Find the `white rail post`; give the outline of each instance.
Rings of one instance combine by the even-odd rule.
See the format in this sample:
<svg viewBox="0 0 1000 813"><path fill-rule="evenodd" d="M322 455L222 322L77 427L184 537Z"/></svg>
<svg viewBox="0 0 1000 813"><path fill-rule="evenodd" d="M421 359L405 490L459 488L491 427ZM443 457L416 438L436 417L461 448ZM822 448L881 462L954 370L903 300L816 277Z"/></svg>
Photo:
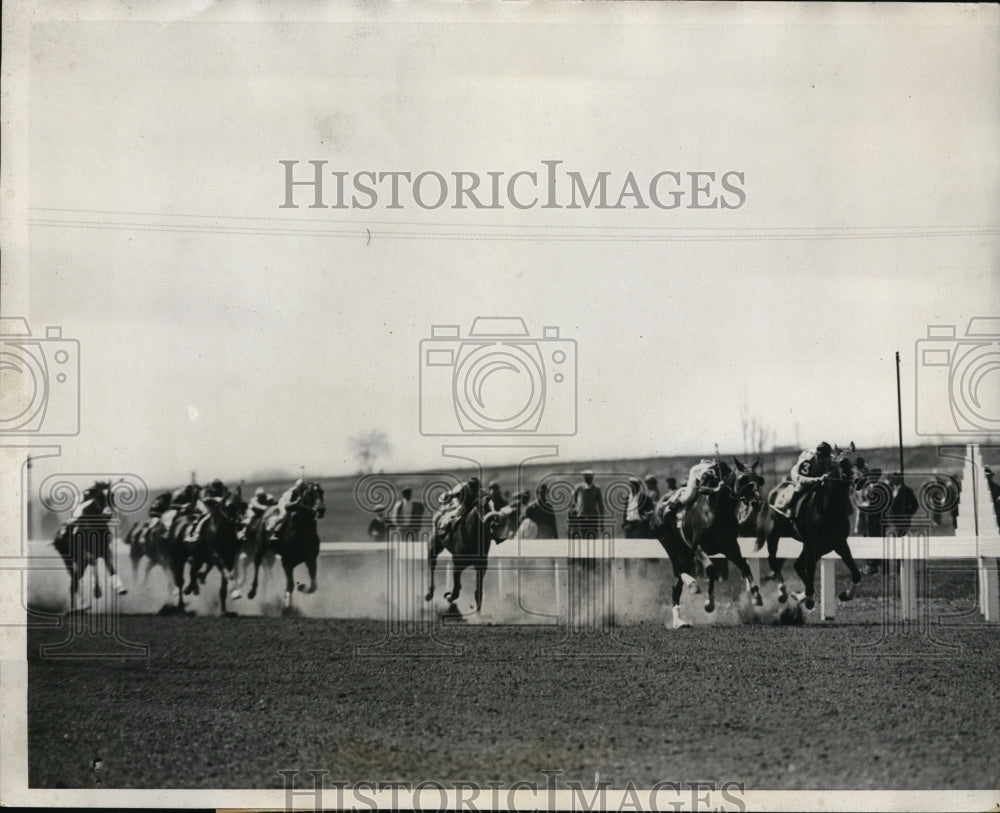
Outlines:
<svg viewBox="0 0 1000 813"><path fill-rule="evenodd" d="M1000 622L1000 579L998 579L998 562L997 558L979 557L978 562L979 601L982 614L987 622Z"/></svg>
<svg viewBox="0 0 1000 813"><path fill-rule="evenodd" d="M820 559L820 593L821 615L822 620L831 620L835 617L837 605L836 578L836 559L827 556Z"/></svg>

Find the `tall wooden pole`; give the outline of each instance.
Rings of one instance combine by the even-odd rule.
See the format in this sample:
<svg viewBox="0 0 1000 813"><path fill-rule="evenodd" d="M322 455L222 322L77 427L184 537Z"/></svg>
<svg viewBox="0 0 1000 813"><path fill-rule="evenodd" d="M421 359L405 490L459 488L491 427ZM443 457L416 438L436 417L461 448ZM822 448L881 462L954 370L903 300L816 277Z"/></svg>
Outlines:
<svg viewBox="0 0 1000 813"><path fill-rule="evenodd" d="M901 394L900 371L900 353L896 350L895 357L896 370L897 392L898 430L899 446L899 471L902 480L904 473L903 437L902 418Z"/></svg>

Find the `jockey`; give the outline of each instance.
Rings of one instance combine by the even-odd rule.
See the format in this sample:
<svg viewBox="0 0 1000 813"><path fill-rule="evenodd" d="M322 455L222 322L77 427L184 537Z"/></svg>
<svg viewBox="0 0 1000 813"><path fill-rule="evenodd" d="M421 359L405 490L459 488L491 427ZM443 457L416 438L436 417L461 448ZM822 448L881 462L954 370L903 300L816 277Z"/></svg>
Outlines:
<svg viewBox="0 0 1000 813"><path fill-rule="evenodd" d="M197 496L201 490L197 485L192 483L190 485L178 488L173 491L171 499L170 507L181 513L189 513L195 510L198 501Z"/></svg>
<svg viewBox="0 0 1000 813"><path fill-rule="evenodd" d="M294 484L285 491L277 501L277 510L268 521L268 529L271 533L272 540L276 540L282 525L290 509L298 505L305 489L305 481L301 477L296 480Z"/></svg>
<svg viewBox="0 0 1000 813"><path fill-rule="evenodd" d="M446 496L445 501L452 504L440 517L438 521L438 532L443 536L448 535L461 521L468 512L478 504L480 492L480 480L474 476L467 481L452 488Z"/></svg>
<svg viewBox="0 0 1000 813"><path fill-rule="evenodd" d="M825 441L819 444L814 450L807 449L802 452L790 471L789 479L795 486L791 489L785 488L780 491L775 501L774 509L786 516L791 516L800 495L811 486L823 480L833 469L832 447Z"/></svg>
<svg viewBox="0 0 1000 813"><path fill-rule="evenodd" d="M258 487L255 492L253 497L249 502L243 517L238 535L239 539L245 539L246 531L252 521L256 518L260 518L268 508L276 504L275 498L262 487Z"/></svg>
<svg viewBox="0 0 1000 813"><path fill-rule="evenodd" d="M97 498L100 492L99 487L95 485L84 490L83 495L83 499L79 505L75 508L71 516L71 521L76 520L89 513ZM106 508L104 512L108 512Z"/></svg>
<svg viewBox="0 0 1000 813"><path fill-rule="evenodd" d="M201 492L200 498L195 501L195 512L200 515L198 521L192 524L188 531L188 539L193 542L198 536L201 527L210 514L212 510L218 507L231 496L231 492L220 479L215 479L206 487Z"/></svg>
<svg viewBox="0 0 1000 813"><path fill-rule="evenodd" d="M700 462L691 467L687 484L670 495L664 507L667 512L676 511L690 506L696 500L700 486L709 487L710 483L714 486L713 480L718 480L718 462L713 459L702 459Z"/></svg>

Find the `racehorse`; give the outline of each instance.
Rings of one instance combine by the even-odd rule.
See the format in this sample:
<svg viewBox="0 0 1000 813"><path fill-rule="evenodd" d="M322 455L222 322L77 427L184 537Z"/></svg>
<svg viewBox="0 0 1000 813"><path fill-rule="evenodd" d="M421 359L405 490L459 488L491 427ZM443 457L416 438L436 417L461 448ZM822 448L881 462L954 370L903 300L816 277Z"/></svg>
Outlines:
<svg viewBox="0 0 1000 813"><path fill-rule="evenodd" d="M276 535L273 539L269 520L279 511L276 505L266 511L256 529L254 559L254 579L248 597L252 599L256 596L261 563L267 557L280 556L286 579L286 587L283 598L283 607L289 610L295 585L293 571L300 564L306 564L310 580L308 587L299 584L299 590L309 594L317 590L316 577L320 543L317 527L317 520L325 515L324 492L318 482L310 481L303 485L302 494L298 501L287 506L285 515L275 531ZM250 527L246 535L250 539Z"/></svg>
<svg viewBox="0 0 1000 813"><path fill-rule="evenodd" d="M237 518L241 509L246 510L238 492L221 502L205 503L208 510L207 515L200 516L190 513L182 514L175 519L170 530L171 567L178 594L178 609L183 612L183 595L200 594L199 582L203 584L212 567L217 567L222 575L219 593L222 614L227 615L226 600L229 582L232 578L239 546L237 535ZM190 561L189 584L184 586L185 565Z"/></svg>
<svg viewBox="0 0 1000 813"><path fill-rule="evenodd" d="M815 568L821 557L835 551L851 571L852 586L839 595L841 601L852 600L862 576L850 550L847 539L850 532L853 507L851 493L855 480L855 468L849 456L855 453L853 442L848 451L837 449L833 469L799 499L794 522L774 510L773 504L781 485L774 487L759 513L757 538L755 549L759 550L767 544L769 565L779 585L779 602L784 603L789 595L781 572L783 562L775 556L781 536L789 536L802 542L803 548L793 567L805 586L804 594L796 594L795 599L804 600L805 608L811 610L815 605Z"/></svg>
<svg viewBox="0 0 1000 813"><path fill-rule="evenodd" d="M112 584L120 595L127 592L117 574L110 548L112 533L110 522L113 516L113 507L110 482L97 481L84 495L87 499L83 504L80 516L73 519L61 526L54 539L53 543L70 573L70 613L87 609L89 605L79 606L79 586L87 566L92 567L94 583L93 596L100 599L102 592L97 577L97 560L103 558L107 572L112 576Z"/></svg>
<svg viewBox="0 0 1000 813"><path fill-rule="evenodd" d="M654 512L651 529L669 556L675 577L672 593L673 628L690 626L680 616L680 600L685 582L695 585L695 565L698 549L704 556L723 555L738 567L745 581L746 590L755 606L761 606L762 600L749 566L740 549L738 541L740 518L749 510L756 511L761 501L760 488L764 480L756 471L760 460L755 460L749 468L735 458L736 470L722 469L722 477L716 489L701 489L694 503L686 509L679 527L675 517L664 513L669 497L661 498ZM705 568L709 581L709 594L705 606L707 613L715 610L714 586L725 563L708 563Z"/></svg>
<svg viewBox="0 0 1000 813"><path fill-rule="evenodd" d="M469 566L476 570L475 604L477 613L481 612L484 575L488 566L488 556L491 544L505 540L512 529L517 529L517 507L508 507L500 511L489 512L483 517L477 507L472 507L449 533L440 528L440 521L445 512L440 510L434 517L434 530L428 542L428 562L430 574L429 589L425 596L425 601L431 601L435 591L434 577L437 559L443 550L448 550L452 557L452 572L453 582L451 591L444 593L445 600L449 602L451 610L457 612L455 605L461 591L461 575Z"/></svg>
<svg viewBox="0 0 1000 813"><path fill-rule="evenodd" d="M153 567L160 566L169 572L170 564L169 529L164 523L163 517L169 509L171 498L170 492L163 492L152 502L150 509L151 517L131 527L123 541L129 546L132 568L133 582L138 585L146 582ZM141 581L138 577L139 562L146 559L146 565Z"/></svg>

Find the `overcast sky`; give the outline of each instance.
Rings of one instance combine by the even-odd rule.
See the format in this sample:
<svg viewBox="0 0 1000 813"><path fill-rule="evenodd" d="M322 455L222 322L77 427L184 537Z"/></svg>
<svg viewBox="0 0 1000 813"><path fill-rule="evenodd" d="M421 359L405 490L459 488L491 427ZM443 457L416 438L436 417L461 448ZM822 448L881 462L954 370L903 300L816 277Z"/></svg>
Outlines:
<svg viewBox="0 0 1000 813"><path fill-rule="evenodd" d="M903 6L876 18L874 10L789 7L759 15L757 25L672 5L627 9L562 7L562 15L498 12L506 24L487 25L488 11L469 11L451 24L403 23L398 10L360 22L43 23L32 28L29 77L29 251L19 296L6 295L4 315L20 302L37 333L54 324L80 342L82 433L64 442L60 464L73 470L134 471L156 484L186 481L189 471L232 479L275 468L333 475L357 470L346 439L373 428L387 432L393 447L386 469L435 467L442 441L419 434L420 344L435 323L469 326L476 315L523 316L533 337L552 324L577 345L578 432L557 442L569 459L741 450L741 400L781 444L829 442L886 445L896 440L894 351L902 351L905 440L914 443L915 343L931 324L956 324L961 335L970 316L999 314L1000 204L1000 82L996 9L952 13ZM658 171L742 172L746 203L734 210L480 210L468 209L338 210L284 209L283 160L324 160L340 171L537 172L548 159L589 177L606 170L616 193L629 170L643 183ZM927 407L947 425L948 382L927 379ZM994 372L980 393L997 416L1000 373Z"/></svg>

